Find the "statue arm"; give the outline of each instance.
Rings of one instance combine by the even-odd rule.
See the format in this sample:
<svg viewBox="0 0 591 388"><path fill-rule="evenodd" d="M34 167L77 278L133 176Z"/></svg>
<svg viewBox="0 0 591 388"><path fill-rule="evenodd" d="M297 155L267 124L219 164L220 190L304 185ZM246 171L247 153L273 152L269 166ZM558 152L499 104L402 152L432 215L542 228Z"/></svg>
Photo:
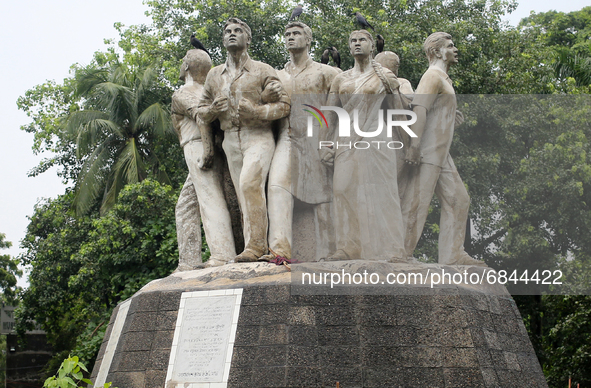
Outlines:
<svg viewBox="0 0 591 388"><path fill-rule="evenodd" d="M319 141L331 141L333 144L337 142L337 133L334 129L338 127L338 117L336 113L330 110L327 114L328 125L326 129L319 132ZM341 78L337 76L332 82L326 103L327 106L337 106L341 108L342 104L339 97L340 83ZM333 148L323 147L319 150L321 162L330 167L334 165L335 150L333 145Z"/></svg>
<svg viewBox="0 0 591 388"><path fill-rule="evenodd" d="M212 123L206 123L201 120L197 117L197 123L199 126L201 134L201 138L203 149L203 155L201 160L199 163L199 167L202 169L208 169L212 167L214 158L214 136Z"/></svg>
<svg viewBox="0 0 591 388"><path fill-rule="evenodd" d="M286 91L278 77L274 69L269 67L268 72L265 77L263 84L263 91L262 95L264 96L269 93L278 95L278 98L274 98L275 102L270 102L256 107L256 117L263 120L268 120L270 121L280 119L290 114L290 99Z"/></svg>
<svg viewBox="0 0 591 388"><path fill-rule="evenodd" d="M211 78L212 73L211 70L207 76L204 86L203 91L200 102L198 104L198 108L196 114L206 123L210 123L217 119L220 112L213 106L214 100L214 94L212 90L212 84L213 82Z"/></svg>
<svg viewBox="0 0 591 388"><path fill-rule="evenodd" d="M420 164L420 144L426 125L427 113L431 108L440 91L440 85L441 79L437 74L426 72L423 76L420 82L412 102L413 110L417 115L417 121L409 128L418 136L415 138L410 138L410 143L405 156L405 161L412 165L416 165Z"/></svg>

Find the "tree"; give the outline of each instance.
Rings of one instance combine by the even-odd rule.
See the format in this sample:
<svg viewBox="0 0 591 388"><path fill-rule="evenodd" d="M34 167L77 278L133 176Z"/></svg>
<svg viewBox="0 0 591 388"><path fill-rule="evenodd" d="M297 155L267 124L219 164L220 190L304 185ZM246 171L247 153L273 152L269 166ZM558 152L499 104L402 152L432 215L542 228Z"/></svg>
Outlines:
<svg viewBox="0 0 591 388"><path fill-rule="evenodd" d="M19 288L16 286L17 282L16 278L22 276L22 272L18 267L19 261L13 258L9 255L0 255L0 289L3 293L2 298L2 303L15 303L15 296ZM5 234L0 233L0 249L5 249L13 245L10 241L5 241Z"/></svg>
<svg viewBox="0 0 591 388"><path fill-rule="evenodd" d="M85 98L85 108L71 113L67 120L68 130L76 136L76 148L78 157L85 160L77 180L75 205L79 214L87 211L101 191L104 191L101 208L103 213L112 207L121 189L127 184L140 182L148 177L149 167L154 177L164 183L170 183L166 170L160 169L160 162L152 147L154 140L172 133L168 112L161 103L160 96L154 89L158 87L156 82L158 73L155 68L137 69L131 68L121 63L116 63L107 71L103 69L81 69L76 74L76 95Z"/></svg>
<svg viewBox="0 0 591 388"><path fill-rule="evenodd" d="M23 264L31 266L29 281L31 286L22 293L22 302L16 313L17 329L22 335L33 320L39 323L46 332L48 340L56 351L50 374L54 374L61 361L70 353L78 355L85 363L92 363L99 349L111 312L118 302L127 299L149 281L166 276L176 267L178 256L174 218L174 209L177 197L173 194L171 186L164 186L153 180L147 179L140 183L129 185L120 192L118 202L103 217L99 217L96 210L88 216L76 217L71 206L75 194L70 192L55 199L38 204L31 219L23 245L26 251L20 258Z"/></svg>

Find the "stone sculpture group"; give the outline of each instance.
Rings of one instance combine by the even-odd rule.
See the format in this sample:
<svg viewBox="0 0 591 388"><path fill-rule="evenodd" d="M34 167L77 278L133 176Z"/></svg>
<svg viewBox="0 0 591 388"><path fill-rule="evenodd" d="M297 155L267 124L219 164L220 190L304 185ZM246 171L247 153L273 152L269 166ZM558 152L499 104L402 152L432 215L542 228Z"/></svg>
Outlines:
<svg viewBox="0 0 591 388"><path fill-rule="evenodd" d="M268 65L250 58L247 51L252 39L250 27L238 18L229 18L223 29L223 44L227 51L226 63L211 69L211 60L205 50L193 49L184 57L180 77L186 84L174 93L172 101L173 122L186 158L189 175L180 195L176 211L181 271L236 262L270 261L274 259L292 260L294 205L296 201L314 214L317 260L378 260L392 262L410 262L424 225L433 193L437 194L441 204L439 263L451 265L485 265L467 254L463 247L469 203L469 197L449 154L454 128L464 120L461 112L457 111L455 93L448 73L449 67L457 62L457 50L449 34L438 32L429 36L423 45L430 64L414 93L409 81L398 77L399 58L393 52L382 52L373 60L374 39L367 30L352 31L349 38L349 49L355 60L354 68L345 71L313 61L310 55L312 30L299 21L291 22L285 27L285 44L291 59L279 73ZM410 127L417 137L409 137L403 130L388 139L386 130L372 141L399 141L405 146L396 150L388 148L357 149L353 147L317 147L323 141L339 144L337 113L326 111L326 124L309 128L312 122L302 107L333 106L353 113L351 127L361 128L347 142L363 141L361 134L387 120L382 116L386 109L413 110L417 121ZM223 184L223 168L228 168L240 208L245 249L237 255L227 198L231 195ZM202 265L200 217L211 254L208 261ZM215 144L223 132L222 152Z"/></svg>

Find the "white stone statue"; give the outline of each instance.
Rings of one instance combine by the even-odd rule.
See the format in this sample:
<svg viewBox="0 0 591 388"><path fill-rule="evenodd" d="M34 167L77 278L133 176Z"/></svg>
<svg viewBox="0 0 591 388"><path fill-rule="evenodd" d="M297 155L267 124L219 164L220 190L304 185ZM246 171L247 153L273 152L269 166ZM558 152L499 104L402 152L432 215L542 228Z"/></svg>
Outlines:
<svg viewBox="0 0 591 388"><path fill-rule="evenodd" d="M179 197L176 209L177 234L179 247L179 270L190 270L201 266L201 240L200 217L203 222L203 226L211 257L205 265L206 267L222 265L234 259L236 255L230 217L222 186L222 170L223 162L220 155L214 152L212 141L206 137L211 135L210 124L206 124L197 116L198 106L203 90L203 84L211 67L211 60L205 51L194 49L187 52L180 70L180 79L186 81L184 85L172 95L172 115L173 125L179 137L189 171L189 175Z"/></svg>
<svg viewBox="0 0 591 388"><path fill-rule="evenodd" d="M306 138L306 113L301 109L303 104L318 106L324 105L332 82L338 72L335 68L315 62L311 58L309 52L312 39L312 30L302 22L290 22L285 29L285 43L291 59L278 74L283 86L291 99L292 109L290 115L281 120L277 143L269 175L268 190L269 234L269 245L272 253L264 258L271 259L276 255L291 259L293 210L294 206L294 197L306 204L313 205L316 218L316 240L317 252L326 256L331 239L330 204L332 197L329 172L325 165L321 163L317 149L317 143ZM269 96L274 99L279 96Z"/></svg>
<svg viewBox="0 0 591 388"><path fill-rule="evenodd" d="M443 32L436 32L426 39L424 47L429 63L429 67L422 77L416 90L412 104L418 120L411 128L418 137L411 139L405 157L406 163L414 167L406 177L407 181L402 196L402 208L406 229L405 246L407 255L411 257L423 231L433 193L437 194L441 207L438 263L450 265L485 265L484 262L473 259L464 250L464 240L470 199L449 153L455 126L461 124L463 117L456 109L456 101L455 92L448 71L451 66L457 63L458 50L454 45L451 35Z"/></svg>
<svg viewBox="0 0 591 388"><path fill-rule="evenodd" d="M357 149L349 147L322 148L322 160L328 164L334 163L334 179L333 184L336 244L337 250L325 260L345 260L350 259L383 260L393 262L406 262L402 216L396 178L396 151L383 146L369 149ZM331 87L328 105L342 107L348 112L358 111L358 126L363 131L373 131L377 128L382 104L387 93L392 95L389 101L395 103L394 109L402 109L402 100L398 91L399 84L395 75L373 60L372 55L374 44L372 35L364 30L351 32L348 45L355 60L354 68L340 74L335 78ZM377 141L388 142L387 131L383 130L378 137L364 137L351 130L351 137L346 138L334 136L334 144L340 143L364 141L370 142ZM329 128L335 130L339 126L334 114L329 121ZM350 128L354 128L354 113L349 113L352 121Z"/></svg>
<svg viewBox="0 0 591 388"><path fill-rule="evenodd" d="M407 79L399 77L398 72L400 60L397 54L391 51L383 51L376 55L375 60L377 62L394 73L397 77L397 79L400 85L399 89L401 93L410 96L414 94L414 92L411 83Z"/></svg>
<svg viewBox="0 0 591 388"><path fill-rule="evenodd" d="M289 98L283 89L274 69L263 63L251 60L247 52L251 39L251 31L248 25L239 19L230 17L223 28L223 43L228 52L226 63L212 69L207 76L202 99L199 105L199 114L207 124L219 118L221 128L224 132L223 147L242 213L245 244L245 250L235 258L235 262L245 262L256 261L268 252L267 235L267 206L265 192L265 185L275 148L275 142L272 131L272 121L288 116L290 109ZM281 93L280 101L272 103L263 103L264 93Z"/></svg>

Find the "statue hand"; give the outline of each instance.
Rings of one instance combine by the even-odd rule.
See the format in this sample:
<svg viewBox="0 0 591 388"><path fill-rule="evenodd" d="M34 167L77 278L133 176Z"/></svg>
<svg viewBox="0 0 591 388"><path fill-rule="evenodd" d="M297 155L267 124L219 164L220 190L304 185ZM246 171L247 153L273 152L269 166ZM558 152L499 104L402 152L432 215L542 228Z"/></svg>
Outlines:
<svg viewBox="0 0 591 388"><path fill-rule="evenodd" d="M274 81L267 85L262 94L262 101L265 103L271 103L278 102L282 94L283 88L280 82Z"/></svg>
<svg viewBox="0 0 591 388"><path fill-rule="evenodd" d="M324 148L323 148L319 150L320 158L322 163L329 167L331 167L334 165L334 161L335 153L334 149Z"/></svg>
<svg viewBox="0 0 591 388"><path fill-rule="evenodd" d="M386 76L386 78L391 86L394 90L399 89L400 85L400 81L399 83L397 76L390 72L389 72L385 74Z"/></svg>
<svg viewBox="0 0 591 388"><path fill-rule="evenodd" d="M252 102L251 101L244 98L241 98L239 102L239 110L238 108L239 117L248 118L255 118L256 116L256 109Z"/></svg>
<svg viewBox="0 0 591 388"><path fill-rule="evenodd" d="M458 110L456 110L455 122L455 126L460 126L464 121L464 116L462 112Z"/></svg>
<svg viewBox="0 0 591 388"><path fill-rule="evenodd" d="M421 156L420 148L417 146L410 146L407 150L405 156L405 162L410 165L418 165L420 164Z"/></svg>
<svg viewBox="0 0 591 388"><path fill-rule="evenodd" d="M217 97L213 102L210 107L210 112L216 116L225 111L229 108L228 102L228 98L226 97Z"/></svg>

